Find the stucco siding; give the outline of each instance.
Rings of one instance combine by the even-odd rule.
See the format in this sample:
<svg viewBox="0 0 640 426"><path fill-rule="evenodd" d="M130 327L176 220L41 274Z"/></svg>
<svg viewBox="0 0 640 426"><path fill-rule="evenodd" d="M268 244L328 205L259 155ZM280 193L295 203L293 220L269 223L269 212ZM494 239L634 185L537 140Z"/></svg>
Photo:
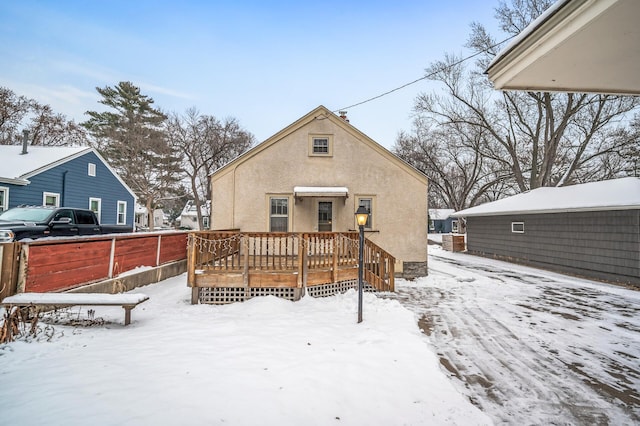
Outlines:
<svg viewBox="0 0 640 426"><path fill-rule="evenodd" d="M493 255L527 263L537 264L562 271L615 281L640 283L640 210L608 211L474 217L467 217L467 251L488 255ZM524 222L524 233L515 233L511 231L511 222Z"/></svg>
<svg viewBox="0 0 640 426"><path fill-rule="evenodd" d="M355 215L358 197L373 197L373 230L366 232L368 238L402 261L427 262L427 179L396 159L390 159L391 154L367 141L347 124L336 123L333 117L314 119L279 136L277 141L265 145L221 173L212 175L212 223L214 229L238 228L244 231L269 232L269 196L287 197L289 201L289 232L317 232L318 201L332 201L332 232L356 230ZM348 197L294 197L294 186L317 187L348 187ZM309 153L310 135L328 136L331 140L332 156L314 156Z"/></svg>

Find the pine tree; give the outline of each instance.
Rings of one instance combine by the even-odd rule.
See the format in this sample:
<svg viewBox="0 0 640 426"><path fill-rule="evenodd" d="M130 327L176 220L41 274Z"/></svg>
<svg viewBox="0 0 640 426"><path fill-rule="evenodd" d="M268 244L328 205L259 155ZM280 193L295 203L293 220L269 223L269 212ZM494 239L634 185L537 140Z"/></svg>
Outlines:
<svg viewBox="0 0 640 426"><path fill-rule="evenodd" d="M181 177L179 156L168 143L162 126L167 116L153 106L153 99L141 93L139 88L130 82L120 82L116 87L95 88L103 98L98 102L109 107L109 111L102 112L90 111L85 112L92 118L82 124L94 138L96 147L120 176L134 191L142 204L146 206L149 217L149 228L153 230L153 211L164 197L173 197Z"/></svg>

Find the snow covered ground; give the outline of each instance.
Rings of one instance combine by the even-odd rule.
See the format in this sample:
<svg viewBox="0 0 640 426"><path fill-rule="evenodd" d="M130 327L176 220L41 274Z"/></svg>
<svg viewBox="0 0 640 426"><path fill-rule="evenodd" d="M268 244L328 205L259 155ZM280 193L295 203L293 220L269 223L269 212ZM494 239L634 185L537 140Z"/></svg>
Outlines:
<svg viewBox="0 0 640 426"><path fill-rule="evenodd" d="M619 287L470 255L445 251L430 244L429 276L412 282L403 281L397 284L397 293L391 297L398 299L415 313L429 343L437 354L444 370L448 371L457 387L498 424L514 424L631 425L640 424L640 292Z"/></svg>
<svg viewBox="0 0 640 426"><path fill-rule="evenodd" d="M269 297L227 306L191 305L185 275L134 290L151 298L132 311L132 325L122 326L122 308L98 307L92 323L85 308L72 308L67 315L46 317L40 324L46 327L36 342L19 341L0 347L0 412L3 424L96 425L159 425L188 424L265 425L471 425L482 424L631 425L640 423L640 292L469 255L444 251L430 244L429 276L411 282L398 279L395 294L364 295L364 323L356 324L357 296L355 292L323 299L306 298L295 303Z"/></svg>
<svg viewBox="0 0 640 426"><path fill-rule="evenodd" d="M276 425L489 425L492 421L458 391L447 377L417 326L414 315L396 301L365 294L363 323L357 324L357 296L355 292L324 299L307 298L294 303L272 297L256 298L244 303L224 306L191 305L186 276L182 276L134 290L151 298L133 310L131 326L123 326L123 313L120 307L96 307L94 322L89 321L87 308L72 308L69 315L48 317L39 323L45 327L38 341L18 341L0 347L0 423L10 425Z"/></svg>

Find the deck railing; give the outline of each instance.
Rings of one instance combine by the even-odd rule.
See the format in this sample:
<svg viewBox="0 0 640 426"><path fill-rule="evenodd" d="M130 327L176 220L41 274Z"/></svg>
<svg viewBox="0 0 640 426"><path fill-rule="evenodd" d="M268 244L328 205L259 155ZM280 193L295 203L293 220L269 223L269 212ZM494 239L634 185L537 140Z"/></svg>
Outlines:
<svg viewBox="0 0 640 426"><path fill-rule="evenodd" d="M246 233L234 231L198 231L190 233L188 247L188 282L191 287L200 286L196 282L196 275L219 275L222 287L232 281L238 283L241 277L243 286L249 286L249 278L269 274L271 283L276 286L295 286L300 287L340 281L358 267L358 232L335 233L331 232L296 233ZM364 280L379 291L394 291L394 270L395 258L369 240L365 240L364 255ZM289 279L278 281L276 273L296 275L294 280ZM215 280L208 279L208 285L215 286Z"/></svg>

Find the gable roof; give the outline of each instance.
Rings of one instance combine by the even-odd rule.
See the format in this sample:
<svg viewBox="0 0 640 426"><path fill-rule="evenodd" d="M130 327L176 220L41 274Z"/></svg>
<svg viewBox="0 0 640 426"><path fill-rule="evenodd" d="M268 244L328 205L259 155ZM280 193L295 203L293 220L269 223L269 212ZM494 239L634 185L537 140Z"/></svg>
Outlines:
<svg viewBox="0 0 640 426"><path fill-rule="evenodd" d="M137 198L135 194L131 189L110 166L106 161L95 149L90 147L46 146L28 146L28 154L21 154L22 150L22 145L0 145L0 158L2 158L2 166L0 169L0 182L18 185L28 185L30 177L34 176L89 153L95 154L99 159L134 198Z"/></svg>
<svg viewBox="0 0 640 426"><path fill-rule="evenodd" d="M409 174L426 184L428 178L421 172L373 140L343 119L329 110L321 105L296 121L248 151L235 158L235 159L213 172L210 176L220 175L231 168L235 167L260 153L287 136L303 127L314 120L319 119L328 119L334 124L341 127L357 139L376 151L389 160L399 166Z"/></svg>
<svg viewBox="0 0 640 426"><path fill-rule="evenodd" d="M637 49L640 44L640 27L637 22L640 17L640 2L636 0L559 0L528 26L501 51L490 64L486 72L497 89L509 90L559 91L627 94L640 94L638 75L640 71L640 56Z"/></svg>
<svg viewBox="0 0 640 426"><path fill-rule="evenodd" d="M3 160L2 168L0 168L0 180L9 183L14 183L20 185L24 185L28 184L28 177L49 169L57 165L78 157L91 150L91 148L85 147L61 147L29 146L27 154L21 154L22 150L22 145L0 145L0 156Z"/></svg>
<svg viewBox="0 0 640 426"><path fill-rule="evenodd" d="M454 217L487 216L519 214L553 213L566 212L639 209L640 209L640 178L631 177L561 187L545 187L539 188L506 198L459 211L453 214Z"/></svg>

